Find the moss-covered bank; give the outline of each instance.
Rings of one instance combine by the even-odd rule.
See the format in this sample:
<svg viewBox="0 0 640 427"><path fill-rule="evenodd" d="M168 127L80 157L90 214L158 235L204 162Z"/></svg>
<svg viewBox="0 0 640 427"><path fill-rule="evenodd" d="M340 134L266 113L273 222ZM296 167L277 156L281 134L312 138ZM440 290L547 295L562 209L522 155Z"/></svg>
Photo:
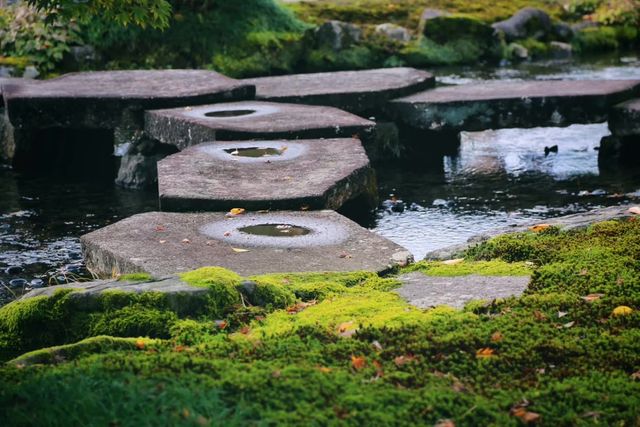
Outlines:
<svg viewBox="0 0 640 427"><path fill-rule="evenodd" d="M565 232L551 227L541 232L500 236L468 251L465 260L446 264L428 263L412 267L432 274L505 273L533 270L531 285L523 297L468 304L464 311L444 307L423 311L410 307L391 290L399 283L368 273L330 274L285 274L255 277L249 283L222 269L205 269L182 277L197 285L224 288L250 283L273 287L276 305L287 307L269 312L246 301L235 302L221 319L206 313L174 319L162 340L135 339L137 331L121 334L132 338L97 337L69 345L28 354L0 368L0 412L7 425L41 424L124 425L153 424L209 425L334 424L361 425L435 424L448 419L459 425L518 425L529 422L544 425L638 425L640 407L640 221L632 220L599 223L585 230ZM13 339L28 340L33 331L14 303L0 310L0 328L12 328ZM32 305L63 308L64 295L57 295L46 304L39 299ZM41 331L72 319L49 317ZM158 306L156 301L145 308L136 305L142 312ZM63 326L73 331L78 327L73 322Z"/></svg>

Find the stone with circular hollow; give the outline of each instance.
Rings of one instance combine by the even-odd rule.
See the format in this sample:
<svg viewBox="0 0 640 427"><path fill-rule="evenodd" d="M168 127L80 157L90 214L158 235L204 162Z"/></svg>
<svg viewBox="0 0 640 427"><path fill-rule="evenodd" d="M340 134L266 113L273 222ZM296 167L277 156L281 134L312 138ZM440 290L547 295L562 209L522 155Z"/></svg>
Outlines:
<svg viewBox="0 0 640 427"><path fill-rule="evenodd" d="M294 140L218 142L197 145L170 156L158 162L158 177L160 204L162 211L213 211L241 207L254 210L267 209L299 209L304 206L314 209L330 208L337 209L346 202L359 196L366 196L370 199L375 198L375 179L373 171L360 141L353 138L319 140Z"/></svg>
<svg viewBox="0 0 640 427"><path fill-rule="evenodd" d="M82 241L87 266L100 275L124 274L134 272L148 272L157 278L206 266L221 266L235 271L244 276L267 273L314 271L353 271L364 270L380 272L412 261L412 255L400 246L363 228L333 211L316 211L310 212L286 211L277 213L249 213L232 218L225 217L225 213L169 213L153 212L136 215L83 236ZM247 232L247 226L284 225L309 230L306 234L283 236L258 235Z"/></svg>
<svg viewBox="0 0 640 427"><path fill-rule="evenodd" d="M349 71L303 74L248 79L242 80L256 86L256 98L262 100L319 105L329 105L356 113L370 111L382 106L390 99L407 95L431 88L435 85L435 80L433 75L427 72L410 68L386 68L360 71Z"/></svg>
<svg viewBox="0 0 640 427"><path fill-rule="evenodd" d="M211 142L217 140L330 138L359 136L365 138L372 134L375 123L336 108L267 102L246 101L242 102L227 103L162 110L147 111L145 115L145 130L147 134L162 142L176 146L180 149L203 142Z"/></svg>
<svg viewBox="0 0 640 427"><path fill-rule="evenodd" d="M3 93L11 123L16 127L40 129L54 127L89 128L112 128L119 124L124 112L139 111L156 108L170 108L188 105L248 99L254 98L255 89L253 85L223 76L215 72L202 70L134 70L128 71L89 72L73 73L42 82L38 85L4 84Z"/></svg>

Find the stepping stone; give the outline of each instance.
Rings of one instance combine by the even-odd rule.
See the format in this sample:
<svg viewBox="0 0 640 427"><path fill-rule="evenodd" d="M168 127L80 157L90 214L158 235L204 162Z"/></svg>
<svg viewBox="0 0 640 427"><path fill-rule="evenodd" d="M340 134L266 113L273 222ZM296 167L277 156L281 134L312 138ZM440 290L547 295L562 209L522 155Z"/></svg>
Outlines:
<svg viewBox="0 0 640 427"><path fill-rule="evenodd" d="M225 213L171 213L151 212L136 215L82 236L83 251L88 268L100 275L146 272L158 278L206 266L222 266L245 276L278 272L331 271L340 272L364 270L380 272L388 270L396 265L405 265L412 261L412 255L404 248L363 228L333 211L319 211L309 212L290 211L277 213L250 213L232 218L225 217Z"/></svg>
<svg viewBox="0 0 640 427"><path fill-rule="evenodd" d="M145 113L145 130L148 135L164 143L175 145L180 149L203 142L256 139L286 139L350 137L357 135L364 137L370 135L375 127L375 123L336 108L252 101L239 102L150 111Z"/></svg>
<svg viewBox="0 0 640 427"><path fill-rule="evenodd" d="M640 98L637 98L617 105L612 109L609 122L609 127L613 135L622 137L629 136L640 136Z"/></svg>
<svg viewBox="0 0 640 427"><path fill-rule="evenodd" d="M17 128L39 129L55 127L70 128L114 128L120 123L124 113L136 112L148 109L174 107L254 98L254 87L247 83L232 79L211 71L197 70L135 70L133 71L118 71L73 73L42 82L36 85L8 84L3 87L3 94L10 121Z"/></svg>
<svg viewBox="0 0 640 427"><path fill-rule="evenodd" d="M529 276L483 276L475 275L448 277L442 277L428 276L418 271L398 276L403 285L395 291L411 304L419 308L428 308L442 305L446 305L456 308L463 308L466 303L473 300L490 300L522 295L530 280Z"/></svg>
<svg viewBox="0 0 640 427"><path fill-rule="evenodd" d="M220 211L240 207L252 210L269 209L321 209L325 208L338 209L346 202L361 195L368 195L369 199L375 199L376 190L375 175L360 141L349 139L216 142L198 145L167 157L158 163L158 182L161 209L165 211Z"/></svg>
<svg viewBox="0 0 640 427"><path fill-rule="evenodd" d="M434 131L476 131L512 127L565 126L574 123L590 123L606 121L611 106L630 98L640 91L640 80L606 80L601 81L541 81L495 82L441 87L392 101L387 104L388 113L398 121L412 128Z"/></svg>
<svg viewBox="0 0 640 427"><path fill-rule="evenodd" d="M435 79L432 74L411 68L388 68L384 69L303 74L247 79L242 81L256 86L256 98L262 100L332 106L356 113L369 111L383 106L387 100L406 95L430 88L435 85Z"/></svg>

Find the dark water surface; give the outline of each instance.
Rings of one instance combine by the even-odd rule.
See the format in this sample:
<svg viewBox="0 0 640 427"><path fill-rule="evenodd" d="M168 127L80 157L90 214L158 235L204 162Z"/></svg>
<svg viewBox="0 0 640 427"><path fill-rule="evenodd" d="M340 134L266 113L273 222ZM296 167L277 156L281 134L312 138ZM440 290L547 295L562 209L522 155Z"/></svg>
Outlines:
<svg viewBox="0 0 640 427"><path fill-rule="evenodd" d="M609 133L605 123L564 128L512 129L463 134L458 156L445 157L441 166L416 165L386 165L378 170L381 199L390 199L392 194L404 201L404 212L393 211L387 202L362 224L406 247L419 259L428 251L464 241L471 235L496 227L582 211L605 205L640 202L640 170L601 171L598 167L596 149L601 137ZM82 264L79 236L133 214L157 209L157 193L125 190L115 187L110 179L85 182L81 179L30 178L18 175L9 168L0 166L0 303L25 288L25 281L37 286L62 282L90 276ZM442 69L437 72L439 81L448 84L472 84L489 79L611 79L640 78L640 61L633 57L610 57L583 63L540 63L490 69ZM558 152L545 155L544 148L558 144Z"/></svg>

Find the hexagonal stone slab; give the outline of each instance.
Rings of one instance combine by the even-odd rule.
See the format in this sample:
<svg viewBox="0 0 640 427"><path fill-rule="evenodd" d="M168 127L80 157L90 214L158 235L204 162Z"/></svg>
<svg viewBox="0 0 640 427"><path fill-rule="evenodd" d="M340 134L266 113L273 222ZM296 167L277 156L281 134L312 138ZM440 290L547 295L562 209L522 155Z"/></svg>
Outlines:
<svg viewBox="0 0 640 427"><path fill-rule="evenodd" d="M211 71L197 70L134 70L99 72L73 73L45 81L37 85L7 84L3 88L3 94L11 123L17 128L33 128L37 129L54 127L73 128L113 128L119 123L125 111L140 111L145 109L168 108L188 105L248 99L253 98L255 89L251 84L232 79Z"/></svg>
<svg viewBox="0 0 640 427"><path fill-rule="evenodd" d="M235 271L244 276L267 273L316 271L353 271L364 270L380 272L412 261L412 255L402 247L363 228L333 211L318 211L310 212L291 211L278 213L251 213L228 219L224 213L167 213L153 212L136 215L85 235L81 239L87 266L98 274L105 275L144 272L160 277L207 266L221 266Z"/></svg>
<svg viewBox="0 0 640 427"><path fill-rule="evenodd" d="M267 209L299 209L304 206L314 209L330 208L337 209L347 201L363 194L374 193L376 186L374 173L360 141L351 137L347 139L216 142L197 145L163 159L158 164L158 178L161 209L165 211L213 211L241 207L254 210Z"/></svg>
<svg viewBox="0 0 640 427"><path fill-rule="evenodd" d="M273 139L328 138L360 136L365 137L371 134L375 127L375 123L336 108L265 102L247 101L239 102L150 111L145 112L145 130L147 134L164 143L175 145L180 149L203 142L211 142L217 140Z"/></svg>
<svg viewBox="0 0 640 427"><path fill-rule="evenodd" d="M424 130L441 131L475 131L511 127L562 126L574 123L589 123L606 121L611 106L630 98L640 90L640 80L625 80L585 81L542 81L488 82L475 84L441 87L391 101L387 107L388 113L398 121L410 127Z"/></svg>
<svg viewBox="0 0 640 427"><path fill-rule="evenodd" d="M435 85L435 79L433 75L427 72L410 68L387 68L381 69L303 74L247 79L243 81L256 86L256 98L262 100L331 106L354 112L365 112L383 106L387 100L406 95L430 88Z"/></svg>
<svg viewBox="0 0 640 427"><path fill-rule="evenodd" d="M612 133L617 136L640 136L640 97L617 105L611 110L609 122L609 127Z"/></svg>

